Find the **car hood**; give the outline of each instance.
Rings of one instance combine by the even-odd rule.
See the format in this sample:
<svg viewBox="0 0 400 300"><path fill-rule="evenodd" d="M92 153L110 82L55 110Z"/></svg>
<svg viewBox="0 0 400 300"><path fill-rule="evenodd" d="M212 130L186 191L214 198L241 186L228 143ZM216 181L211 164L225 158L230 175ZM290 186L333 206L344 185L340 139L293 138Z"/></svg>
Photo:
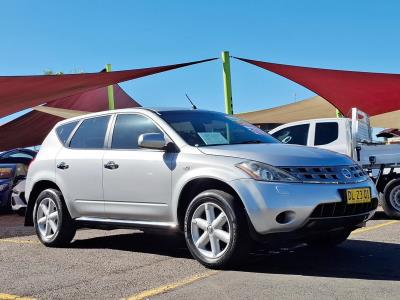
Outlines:
<svg viewBox="0 0 400 300"><path fill-rule="evenodd" d="M311 147L276 143L272 144L249 144L227 145L200 147L198 149L205 154L240 158L262 162L275 166L285 167L290 166L327 166L350 165L355 163L348 157L338 153L327 150Z"/></svg>

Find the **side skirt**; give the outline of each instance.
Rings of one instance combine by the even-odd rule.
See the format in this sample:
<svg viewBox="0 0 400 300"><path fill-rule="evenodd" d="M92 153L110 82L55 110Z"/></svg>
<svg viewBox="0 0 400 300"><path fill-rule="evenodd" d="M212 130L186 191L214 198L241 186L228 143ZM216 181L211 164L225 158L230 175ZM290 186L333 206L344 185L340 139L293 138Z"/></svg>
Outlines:
<svg viewBox="0 0 400 300"><path fill-rule="evenodd" d="M123 220L102 218L88 217L81 217L74 220L74 221L78 228L84 228L103 229L107 230L114 229L122 229L120 228L129 229L151 229L173 231L179 231L179 227L177 224L170 222L159 222L143 221Z"/></svg>

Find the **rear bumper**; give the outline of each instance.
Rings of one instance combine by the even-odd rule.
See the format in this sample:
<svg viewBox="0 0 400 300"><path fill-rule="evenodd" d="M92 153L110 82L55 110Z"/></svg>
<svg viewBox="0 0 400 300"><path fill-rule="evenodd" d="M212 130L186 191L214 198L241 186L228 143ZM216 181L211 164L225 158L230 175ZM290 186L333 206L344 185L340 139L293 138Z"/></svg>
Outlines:
<svg viewBox="0 0 400 300"><path fill-rule="evenodd" d="M244 204L250 220L256 234L263 235L278 233L290 233L299 234L299 231L315 230L320 226L319 230L329 230L341 227L354 227L367 221L374 213L377 206L378 195L375 187L372 181L368 180L360 183L352 184L334 184L276 183L256 181L251 179L244 179L240 180L235 180L230 182L231 186L236 190ZM353 188L362 188L367 187L371 188L372 203L368 204L345 205L342 196L342 190ZM288 218L280 218L283 214L287 214Z"/></svg>

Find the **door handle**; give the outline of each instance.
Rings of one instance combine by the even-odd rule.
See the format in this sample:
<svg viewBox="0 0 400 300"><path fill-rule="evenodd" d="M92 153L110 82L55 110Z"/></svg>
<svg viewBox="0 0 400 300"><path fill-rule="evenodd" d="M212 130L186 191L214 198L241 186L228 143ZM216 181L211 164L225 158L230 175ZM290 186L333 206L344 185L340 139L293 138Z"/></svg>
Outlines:
<svg viewBox="0 0 400 300"><path fill-rule="evenodd" d="M57 167L57 168L61 169L65 170L63 169L68 169L69 167L69 165L64 162L62 162L58 164Z"/></svg>
<svg viewBox="0 0 400 300"><path fill-rule="evenodd" d="M118 163L117 165L114 161L110 161L103 166L106 168L112 170L117 169L119 167Z"/></svg>

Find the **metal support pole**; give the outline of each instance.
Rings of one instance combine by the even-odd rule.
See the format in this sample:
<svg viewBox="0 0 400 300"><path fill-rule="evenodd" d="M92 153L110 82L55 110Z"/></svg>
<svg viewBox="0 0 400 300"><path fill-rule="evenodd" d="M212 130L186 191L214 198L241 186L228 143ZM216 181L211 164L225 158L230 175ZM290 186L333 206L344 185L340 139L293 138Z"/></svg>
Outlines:
<svg viewBox="0 0 400 300"><path fill-rule="evenodd" d="M108 108L109 110L113 110L115 109L115 105L114 92L113 85L111 85L107 87L108 97ZM111 64L106 64L106 72L111 72Z"/></svg>
<svg viewBox="0 0 400 300"><path fill-rule="evenodd" d="M337 109L336 110L336 117L338 118L342 118L343 116L341 112Z"/></svg>
<svg viewBox="0 0 400 300"><path fill-rule="evenodd" d="M231 81L230 62L229 51L223 51L221 55L223 64L223 74L224 88L225 106L225 110L226 114L233 114L232 92Z"/></svg>

